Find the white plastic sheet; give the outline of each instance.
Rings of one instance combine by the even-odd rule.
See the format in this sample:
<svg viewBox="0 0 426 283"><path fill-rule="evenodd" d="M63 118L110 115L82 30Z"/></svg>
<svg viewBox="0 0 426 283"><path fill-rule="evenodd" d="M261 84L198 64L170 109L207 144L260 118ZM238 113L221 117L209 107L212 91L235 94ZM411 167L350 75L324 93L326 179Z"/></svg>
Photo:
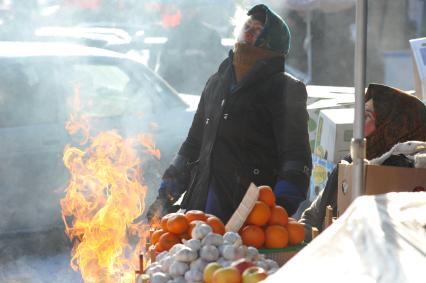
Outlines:
<svg viewBox="0 0 426 283"><path fill-rule="evenodd" d="M355 6L355 0L283 0L284 4L290 9L302 11L318 9L324 12L336 12L350 8Z"/></svg>
<svg viewBox="0 0 426 283"><path fill-rule="evenodd" d="M357 198L340 218L273 275L267 278L265 282L337 282L387 282L426 282L426 192L410 192L408 193L392 193L375 196L364 196Z"/></svg>

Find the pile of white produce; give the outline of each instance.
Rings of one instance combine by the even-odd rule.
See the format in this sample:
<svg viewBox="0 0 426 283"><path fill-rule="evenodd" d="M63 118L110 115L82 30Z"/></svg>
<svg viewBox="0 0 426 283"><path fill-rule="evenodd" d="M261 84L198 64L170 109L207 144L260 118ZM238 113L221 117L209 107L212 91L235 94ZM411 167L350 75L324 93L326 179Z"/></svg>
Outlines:
<svg viewBox="0 0 426 283"><path fill-rule="evenodd" d="M251 262L256 266L263 268L269 275L278 270L279 266L276 262L270 259L265 259L264 255L260 254L256 248L243 245L240 235L234 232L226 232L223 236L212 232L212 228L209 225L200 223L193 229L191 234L192 238L181 243L175 245L168 251L164 251L157 255L156 260L147 268L146 272L150 277L150 283L166 283L203 282L203 271L207 264L211 262L217 262L223 267L228 267L235 261L243 258Z"/></svg>

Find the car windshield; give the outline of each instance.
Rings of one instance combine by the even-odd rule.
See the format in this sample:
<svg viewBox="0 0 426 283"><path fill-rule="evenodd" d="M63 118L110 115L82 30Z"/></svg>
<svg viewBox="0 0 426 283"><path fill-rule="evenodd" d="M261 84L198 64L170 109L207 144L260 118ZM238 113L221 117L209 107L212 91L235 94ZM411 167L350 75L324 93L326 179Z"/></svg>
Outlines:
<svg viewBox="0 0 426 283"><path fill-rule="evenodd" d="M51 123L58 120L58 103L55 95L50 95L56 90L52 86L52 77L46 80L42 78L43 73L37 73L35 69L22 65L10 62L4 62L0 71L0 77L2 81L8 83L0 84L0 124L1 128L20 126L43 123Z"/></svg>
<svg viewBox="0 0 426 283"><path fill-rule="evenodd" d="M127 85L130 79L124 72L115 66L107 65L81 64L76 64L71 66L69 81L73 86L74 94L80 96L80 101L81 105L74 105L73 103L67 103L70 113L76 107L81 107L80 111L89 116L94 117L116 116L124 114L129 100L132 99L132 95L128 95L125 91ZM67 97L67 101L69 102L72 97Z"/></svg>
<svg viewBox="0 0 426 283"><path fill-rule="evenodd" d="M48 59L25 59L14 61L7 61L0 72L0 77L9 83L0 86L1 127L19 126L53 122L67 117L58 117L58 108L64 107L68 116L73 112L91 118L103 118L130 115L151 115L157 113L162 107L175 107L178 102L183 105L172 90L168 89L164 83L136 64L121 64L108 60L68 60L64 61Z"/></svg>

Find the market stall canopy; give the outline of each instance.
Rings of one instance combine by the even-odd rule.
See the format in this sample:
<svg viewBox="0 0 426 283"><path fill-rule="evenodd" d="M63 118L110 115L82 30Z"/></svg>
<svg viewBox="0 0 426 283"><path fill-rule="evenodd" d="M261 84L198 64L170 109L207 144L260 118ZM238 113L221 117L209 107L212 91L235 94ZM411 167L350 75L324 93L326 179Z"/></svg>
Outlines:
<svg viewBox="0 0 426 283"><path fill-rule="evenodd" d="M301 11L313 10L317 9L326 12L336 12L351 8L355 6L355 0L284 0L283 3L290 9Z"/></svg>
<svg viewBox="0 0 426 283"><path fill-rule="evenodd" d="M268 283L279 282L383 282L424 282L426 275L426 209L426 192L409 192L407 193L391 193L374 196L362 196L356 199L340 218L293 258L275 273L264 281Z"/></svg>

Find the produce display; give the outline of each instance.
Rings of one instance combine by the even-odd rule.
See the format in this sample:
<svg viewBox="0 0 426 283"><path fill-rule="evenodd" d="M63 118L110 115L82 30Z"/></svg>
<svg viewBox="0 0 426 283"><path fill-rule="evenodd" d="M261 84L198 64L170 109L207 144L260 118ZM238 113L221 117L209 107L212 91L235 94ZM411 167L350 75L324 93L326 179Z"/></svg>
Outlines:
<svg viewBox="0 0 426 283"><path fill-rule="evenodd" d="M239 232L242 238L243 243L248 246L252 246L258 248L275 249L284 248L290 245L296 245L302 243L304 239L304 226L293 219L289 218L286 209L276 204L275 196L272 189L268 186L259 186L259 196L253 208Z"/></svg>
<svg viewBox="0 0 426 283"><path fill-rule="evenodd" d="M155 261L144 272L149 275L151 283L164 282L200 282L225 283L240 282L253 283L261 281L280 268L276 262L261 255L255 247L244 245L241 237L238 233L225 231L222 221L215 216L192 210L185 213L174 213L164 216L161 221L161 228L152 233L152 247L158 254Z"/></svg>
<svg viewBox="0 0 426 283"><path fill-rule="evenodd" d="M190 210L184 214L182 213L171 213L164 216L161 220L160 224L161 228L155 230L151 237L151 242L156 252L167 251L177 243L182 243L183 240L191 239L193 229L198 224L202 223L208 225L210 230L214 233L221 235L225 234L225 226L221 220L217 217L197 210ZM201 237L200 233L205 233L206 228L196 229L196 237Z"/></svg>
<svg viewBox="0 0 426 283"><path fill-rule="evenodd" d="M259 249L265 250L282 249L286 247L302 243L304 239L304 227L293 219L288 217L286 210L277 204L273 190L267 186L260 186L258 198L247 218L238 233L230 231L226 232L224 223L217 217L198 210L191 210L184 213L171 213L164 216L151 235L151 244L150 249L156 253L156 257L145 271L149 277L151 283L165 282L169 283L192 282L221 283L255 283L263 280L269 275L278 270L279 266L276 261L266 258L264 254L259 253Z"/></svg>

